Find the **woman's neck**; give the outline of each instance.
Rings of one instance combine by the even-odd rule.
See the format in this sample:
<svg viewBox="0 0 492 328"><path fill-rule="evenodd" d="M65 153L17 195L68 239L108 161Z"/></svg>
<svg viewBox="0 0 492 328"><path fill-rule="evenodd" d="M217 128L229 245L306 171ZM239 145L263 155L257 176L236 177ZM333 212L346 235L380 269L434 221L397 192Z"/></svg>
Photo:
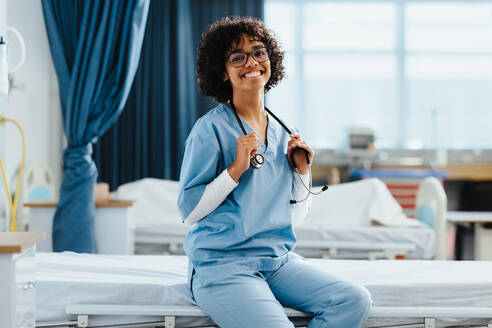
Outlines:
<svg viewBox="0 0 492 328"><path fill-rule="evenodd" d="M245 120L249 122L259 123L262 122L265 117L264 102L264 93L263 88L254 93L247 93L233 92L233 103L237 113Z"/></svg>

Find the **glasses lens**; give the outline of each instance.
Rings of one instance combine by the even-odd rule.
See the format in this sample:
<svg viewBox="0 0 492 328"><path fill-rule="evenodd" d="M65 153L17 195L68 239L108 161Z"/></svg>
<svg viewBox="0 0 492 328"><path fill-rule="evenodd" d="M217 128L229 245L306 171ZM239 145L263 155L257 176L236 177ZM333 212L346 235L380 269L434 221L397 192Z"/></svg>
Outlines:
<svg viewBox="0 0 492 328"><path fill-rule="evenodd" d="M253 55L254 59L258 62L263 62L269 59L269 56L267 48L260 48L255 50L254 49Z"/></svg>
<svg viewBox="0 0 492 328"><path fill-rule="evenodd" d="M234 53L229 56L229 61L232 66L241 66L245 63L247 55L243 53L241 53L237 52L239 53Z"/></svg>

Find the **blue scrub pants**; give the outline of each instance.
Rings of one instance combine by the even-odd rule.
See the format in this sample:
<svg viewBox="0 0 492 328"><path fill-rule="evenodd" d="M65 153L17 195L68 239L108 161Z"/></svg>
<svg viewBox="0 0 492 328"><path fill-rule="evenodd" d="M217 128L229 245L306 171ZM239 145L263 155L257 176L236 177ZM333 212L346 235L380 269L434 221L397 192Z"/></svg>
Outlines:
<svg viewBox="0 0 492 328"><path fill-rule="evenodd" d="M291 258L285 264L275 271L267 271L232 274L226 278L214 283L204 285L196 274L192 281L192 290L196 301L200 308L212 318L220 327L225 328L245 327L250 328L275 328L294 327L285 314L282 306L289 307L302 311L313 313L314 317L308 324L308 328L330 327L349 328L360 327L367 318L372 305L371 297L368 291L362 286L351 283L321 270L301 258Z"/></svg>

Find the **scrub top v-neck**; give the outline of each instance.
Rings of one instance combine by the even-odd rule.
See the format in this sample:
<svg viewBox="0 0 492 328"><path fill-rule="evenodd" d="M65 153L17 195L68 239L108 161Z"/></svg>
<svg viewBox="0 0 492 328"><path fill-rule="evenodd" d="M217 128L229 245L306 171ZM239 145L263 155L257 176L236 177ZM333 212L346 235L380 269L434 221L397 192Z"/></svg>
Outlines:
<svg viewBox="0 0 492 328"><path fill-rule="evenodd" d="M258 149L258 152L263 153L268 147L268 135L270 118L268 114L266 112L265 114L267 119L267 123L265 137L265 141L261 136L261 135L257 133L257 135L260 141L260 149ZM237 116L241 122L242 126L246 131L246 134L251 133L247 131L253 131L253 130L250 126L241 116L237 114ZM261 149L261 146L264 146L264 149ZM238 125L239 129L240 128L242 127ZM248 127L248 129L245 128Z"/></svg>
<svg viewBox="0 0 492 328"><path fill-rule="evenodd" d="M287 144L290 139L288 134L279 123L269 117L266 134L268 148L262 139L258 151L264 155L265 163L258 169L251 167L241 176L236 187L221 205L194 225L185 238L184 248L198 277L205 283L216 280L233 273L242 272L274 270L283 264L296 241L292 225L294 206L289 203L292 198L294 176L286 157ZM200 118L195 124L186 142L186 148L181 171L178 205L183 218L187 217L199 201L205 189L206 185L232 164L236 156L237 138L243 134L230 107L221 104ZM254 130L241 118L244 128L248 134Z"/></svg>

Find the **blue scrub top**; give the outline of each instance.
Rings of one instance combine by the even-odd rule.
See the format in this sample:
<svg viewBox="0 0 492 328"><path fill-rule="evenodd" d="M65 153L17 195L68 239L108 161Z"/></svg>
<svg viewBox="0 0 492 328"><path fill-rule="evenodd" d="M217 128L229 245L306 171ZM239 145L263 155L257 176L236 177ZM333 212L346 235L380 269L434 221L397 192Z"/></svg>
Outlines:
<svg viewBox="0 0 492 328"><path fill-rule="evenodd" d="M286 153L289 135L275 119L269 116L267 131L267 148L262 138L258 152L264 155L265 162L261 168L257 169L251 166L239 179L238 185L216 209L195 224L185 238L184 248L193 268L204 283L213 282L232 273L275 270L285 262L296 241L292 223L295 205L288 203L293 197L293 184L294 174L288 163ZM187 139L185 152L180 175L178 206L184 220L199 202L207 185L232 164L236 156L236 139L243 134L231 108L221 104L199 119L195 124ZM248 135L254 130L241 119Z"/></svg>

